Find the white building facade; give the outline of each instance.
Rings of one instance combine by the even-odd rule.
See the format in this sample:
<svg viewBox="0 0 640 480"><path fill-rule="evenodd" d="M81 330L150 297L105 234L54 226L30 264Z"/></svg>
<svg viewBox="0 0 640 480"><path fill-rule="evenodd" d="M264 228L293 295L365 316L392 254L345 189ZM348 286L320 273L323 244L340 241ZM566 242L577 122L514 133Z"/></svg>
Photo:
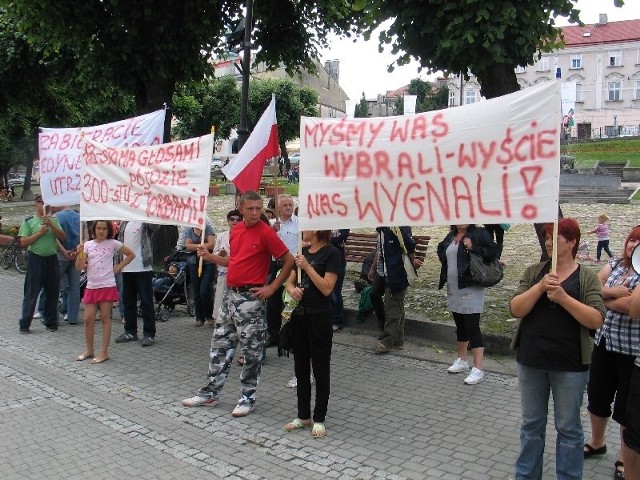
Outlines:
<svg viewBox="0 0 640 480"><path fill-rule="evenodd" d="M570 136L580 139L640 135L640 19L608 23L606 14L601 14L598 24L563 27L562 32L565 43L565 49L545 54L532 65L516 68L515 73L522 89L543 82L554 81L559 73L564 82L576 82L576 105L574 119L575 123ZM459 77L450 77L448 84L450 91L449 106L480 102L480 85L473 75L468 81L460 81Z"/></svg>

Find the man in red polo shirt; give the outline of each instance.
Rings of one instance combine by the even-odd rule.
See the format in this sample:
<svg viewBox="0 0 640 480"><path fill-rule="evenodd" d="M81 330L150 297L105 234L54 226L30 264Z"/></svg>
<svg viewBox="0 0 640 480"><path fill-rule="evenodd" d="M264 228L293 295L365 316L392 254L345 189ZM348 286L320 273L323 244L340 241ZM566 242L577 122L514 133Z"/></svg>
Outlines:
<svg viewBox="0 0 640 480"><path fill-rule="evenodd" d="M241 375L241 393L237 405L231 414L235 417L247 416L254 407L257 387L264 358L264 346L266 338L265 301L276 292L288 277L294 264L293 256L271 227L259 219L263 209L263 199L253 190L242 195L239 202L239 209L245 221L234 226L230 233L230 256L224 257L210 253L204 249L198 249L198 256L217 264L227 266L227 289L223 298L219 316L211 342L210 359L208 373L209 383L198 391L196 396L182 401L182 406L214 406L217 402L227 377L238 341L245 361ZM266 284L272 256L283 261L283 265L279 274L270 284Z"/></svg>

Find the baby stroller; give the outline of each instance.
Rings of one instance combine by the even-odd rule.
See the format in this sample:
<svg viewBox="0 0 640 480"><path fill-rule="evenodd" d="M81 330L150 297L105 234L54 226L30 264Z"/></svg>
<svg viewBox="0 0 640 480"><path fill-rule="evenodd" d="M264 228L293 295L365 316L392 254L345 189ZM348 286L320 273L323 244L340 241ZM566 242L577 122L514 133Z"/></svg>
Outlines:
<svg viewBox="0 0 640 480"><path fill-rule="evenodd" d="M165 322L169 320L171 314L177 305L186 305L188 315L194 316L194 309L193 296L188 278L187 269L187 265L190 255L184 252L176 251L168 257L165 262L163 270L154 274L153 285L154 298L157 304L155 311L157 321Z"/></svg>

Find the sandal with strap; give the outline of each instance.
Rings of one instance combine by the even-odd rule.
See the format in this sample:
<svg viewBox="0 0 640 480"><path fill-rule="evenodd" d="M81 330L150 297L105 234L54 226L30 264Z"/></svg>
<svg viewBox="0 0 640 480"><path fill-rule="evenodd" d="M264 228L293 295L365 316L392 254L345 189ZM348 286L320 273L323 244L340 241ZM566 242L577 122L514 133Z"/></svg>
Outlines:
<svg viewBox="0 0 640 480"><path fill-rule="evenodd" d="M323 423L314 423L313 426L311 434L312 434L312 437L317 439L322 438L326 436L326 431L325 427Z"/></svg>
<svg viewBox="0 0 640 480"><path fill-rule="evenodd" d="M584 457L585 459L596 455L602 455L606 453L607 453L607 448L606 444L598 448L596 448L592 447L589 443L585 443L584 446Z"/></svg>
<svg viewBox="0 0 640 480"><path fill-rule="evenodd" d="M306 421L306 423L298 418L295 418L294 420L284 426L283 429L288 432L291 432L297 430L304 429L311 426L311 422L310 421Z"/></svg>
<svg viewBox="0 0 640 480"><path fill-rule="evenodd" d="M616 461L614 464L615 469L614 470L614 474L613 476L614 480L625 480L624 465L622 461Z"/></svg>

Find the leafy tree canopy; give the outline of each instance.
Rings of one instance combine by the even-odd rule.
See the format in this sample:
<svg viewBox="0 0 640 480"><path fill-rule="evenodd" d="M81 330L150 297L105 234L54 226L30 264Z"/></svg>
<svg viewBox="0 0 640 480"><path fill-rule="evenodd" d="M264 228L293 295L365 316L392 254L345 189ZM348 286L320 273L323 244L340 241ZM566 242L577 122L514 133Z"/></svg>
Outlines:
<svg viewBox="0 0 640 480"><path fill-rule="evenodd" d="M299 88L291 80L269 79L257 79L250 82L249 91L248 120L251 127L255 125L271 101L273 92L276 97L276 109L280 147L281 151L288 161L288 156L285 143L300 137L300 116L307 116L311 117L319 115L317 109L319 98L318 93L307 87Z"/></svg>
<svg viewBox="0 0 640 480"><path fill-rule="evenodd" d="M354 111L354 118L364 118L368 117L368 105L364 92L363 92L360 100L358 104L356 104Z"/></svg>
<svg viewBox="0 0 640 480"><path fill-rule="evenodd" d="M357 0L355 8L363 13L361 21L366 31L365 38L369 38L372 32L384 22L391 20L390 26L379 34L380 45L391 45L393 54L398 55L395 63L399 65L407 64L413 58L431 73L440 70L448 73L472 72L481 81L483 95L489 99L519 89L513 69L517 66L531 64L535 55L557 48L561 43L554 19L560 16L568 17L573 22L579 22L579 11L575 7L576 0L456 0L415 0L399 3L382 0ZM622 4L622 0L615 0L615 4Z"/></svg>
<svg viewBox="0 0 640 480"><path fill-rule="evenodd" d="M221 138L229 138L231 132L237 125L238 113L240 106L240 94L235 80L231 77L225 77L193 85L179 85L173 101L174 114L179 123L174 127L174 133L181 138L190 138L208 133L212 125L216 125L216 137ZM250 130L255 125L270 102L272 93L276 94L276 104L279 136L281 149L285 153L284 143L299 137L301 116L316 116L319 97L316 91L306 87L300 88L290 80L272 79L253 79L249 85L249 94L248 117Z"/></svg>
<svg viewBox="0 0 640 480"><path fill-rule="evenodd" d="M229 138L231 131L238 123L240 104L240 93L236 81L233 77L225 77L218 79L209 79L204 81L178 85L173 98L173 113L178 122L172 132L181 139L191 138L207 134L215 125L217 138Z"/></svg>
<svg viewBox="0 0 640 480"><path fill-rule="evenodd" d="M224 35L243 12L245 0L144 0L133 2L126 0L79 2L72 0L0 0L0 4L12 4L22 16L20 25L31 43L44 42L47 46L46 52L53 57L62 48L71 48L85 68L96 71L96 76L108 79L121 88L134 94L139 112L154 110L171 99L177 82L188 82L204 78L210 68L210 57L225 50ZM254 20L253 43L258 49L256 60L272 67L284 64L290 72L303 68L313 70L313 59L317 54L319 47L327 44L327 36L332 31L348 34L353 28L354 16L350 0L262 0L254 3Z"/></svg>

